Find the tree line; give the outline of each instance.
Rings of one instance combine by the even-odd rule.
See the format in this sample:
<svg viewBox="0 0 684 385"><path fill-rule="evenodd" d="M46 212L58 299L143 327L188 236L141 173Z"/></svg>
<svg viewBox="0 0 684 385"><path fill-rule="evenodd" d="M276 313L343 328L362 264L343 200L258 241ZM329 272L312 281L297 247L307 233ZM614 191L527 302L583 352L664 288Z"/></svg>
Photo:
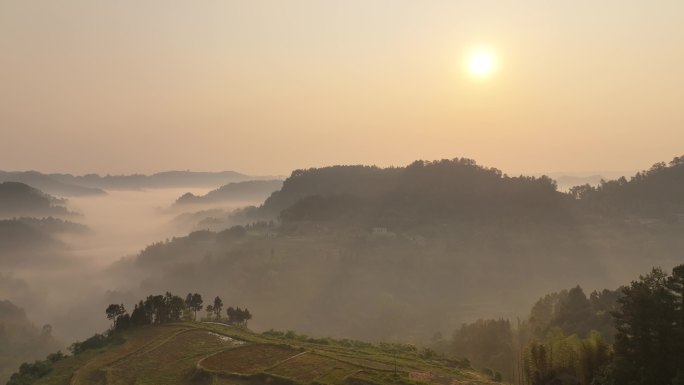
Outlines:
<svg viewBox="0 0 684 385"><path fill-rule="evenodd" d="M658 267L619 290L596 291L586 296L580 286L542 297L532 308L529 318L512 326L509 320L482 320L464 325L454 333L450 342L440 337L433 341L433 348L443 354L468 357L476 365L500 371L506 380L521 385L684 385L684 265L679 265L668 274Z"/></svg>
<svg viewBox="0 0 684 385"><path fill-rule="evenodd" d="M171 322L190 321L197 321L197 315L202 309L206 309L207 315L206 320L213 320L233 325L246 327L248 322L253 317L249 310L231 306L226 309L226 318L222 317L223 301L219 296L215 297L213 303L205 307L203 297L198 293L188 293L185 299L166 291L164 295L150 295L144 300L140 300L134 307L130 315L123 304L110 304L105 310L106 318L112 321L112 330L122 330L132 327L146 325L157 325Z"/></svg>

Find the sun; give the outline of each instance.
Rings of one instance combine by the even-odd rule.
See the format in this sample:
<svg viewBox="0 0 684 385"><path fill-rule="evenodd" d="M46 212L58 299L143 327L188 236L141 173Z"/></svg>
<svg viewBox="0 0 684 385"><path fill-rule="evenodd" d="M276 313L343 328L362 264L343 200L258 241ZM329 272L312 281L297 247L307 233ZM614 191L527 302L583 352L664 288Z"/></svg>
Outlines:
<svg viewBox="0 0 684 385"><path fill-rule="evenodd" d="M491 75L496 70L496 60L494 54L490 51L481 49L471 53L467 59L467 70L473 77L480 78L485 78Z"/></svg>

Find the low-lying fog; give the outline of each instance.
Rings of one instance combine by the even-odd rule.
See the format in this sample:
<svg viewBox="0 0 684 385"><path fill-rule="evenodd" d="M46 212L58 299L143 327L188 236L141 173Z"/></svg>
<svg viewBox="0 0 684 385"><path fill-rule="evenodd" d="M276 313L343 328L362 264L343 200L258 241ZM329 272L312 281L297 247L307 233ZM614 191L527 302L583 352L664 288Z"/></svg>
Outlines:
<svg viewBox="0 0 684 385"><path fill-rule="evenodd" d="M24 263L18 266L0 270L0 298L6 298L24 308L29 318L39 326L47 323L53 326L55 334L67 343L86 337L107 327L108 323L104 316L104 306L102 312L92 311L107 302L108 292L132 283L112 281L106 272L106 268L122 258L133 256L150 244L177 236L185 235L198 228L195 222L173 220L182 214L200 211L199 207L171 207L177 198L188 191L200 196L212 189L206 188L171 188L128 191L108 191L108 195L69 198L67 207L80 215L67 219L86 225L91 230L85 234L63 234L56 237L67 245L66 251L50 252L39 257L53 262L43 260L39 263ZM237 202L221 205L220 210L229 210L260 202Z"/></svg>
<svg viewBox="0 0 684 385"><path fill-rule="evenodd" d="M172 220L182 211L170 209L171 204L180 196L190 190L186 188L175 188L132 191L108 191L108 195L69 198L69 208L84 215L76 220L88 226L94 232L90 237L79 237L78 242L67 241L76 248L75 254L84 257L84 263L100 266L110 263L124 256L134 254L151 243L175 236L186 235L188 230L172 226ZM189 191L195 194L204 194L211 189L195 189Z"/></svg>

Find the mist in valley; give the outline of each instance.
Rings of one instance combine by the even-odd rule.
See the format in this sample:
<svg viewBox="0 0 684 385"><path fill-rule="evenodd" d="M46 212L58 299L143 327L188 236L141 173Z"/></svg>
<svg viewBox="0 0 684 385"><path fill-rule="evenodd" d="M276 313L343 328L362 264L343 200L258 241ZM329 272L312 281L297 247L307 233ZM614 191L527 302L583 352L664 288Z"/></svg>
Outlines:
<svg viewBox="0 0 684 385"><path fill-rule="evenodd" d="M217 194L237 188L175 188L116 190L101 194L60 199L39 191L23 188L51 213L58 205L57 217L7 217L3 223L27 242L9 242L1 257L0 296L22 309L38 336L40 325L49 325L50 346L65 346L112 326L102 313L111 304L121 304L129 311L150 295L199 293L208 301L219 295L227 305L248 308L253 317L249 325L253 331L292 330L317 336L412 344L444 353L454 352L475 357L474 364L491 366L508 379L517 372L505 361L482 357L458 342L469 329L489 320L522 320L517 333L532 325L538 330L551 330L533 315L541 300L551 295L562 306L570 288L578 287L585 301L595 301L598 314L607 314L614 291L655 266L668 270L680 263L684 241L678 235L684 228L677 189L664 193L659 181L682 172L682 159L656 165L626 181L602 181L596 188L586 184L560 192L555 181L547 177L512 177L464 158L431 162L417 161L404 167L339 166L295 171L284 183L278 182L265 200L261 192L252 197ZM613 328L600 317L592 325L610 336ZM18 185L2 185L14 192ZM214 314L199 315L213 320Z"/></svg>
<svg viewBox="0 0 684 385"><path fill-rule="evenodd" d="M672 49L684 41L684 2L522 2L303 0L188 2L0 1L0 338L0 384L82 383L287 383L293 385L403 385L415 383L549 385L684 384L684 162L681 101L684 97L684 55ZM199 361L244 343L256 356L235 356L264 367L256 372L205 370ZM258 355L269 351L275 355L296 352L305 364L274 374L275 363ZM135 350L144 374L124 369L124 352L155 340L170 349ZM357 360L337 360L337 353Z"/></svg>
<svg viewBox="0 0 684 385"><path fill-rule="evenodd" d="M122 281L113 278L107 270L118 261L132 258L147 246L155 242L171 239L202 228L198 221L179 221L178 216L194 214L193 210L202 211L202 206L185 207L181 210L172 208L173 203L182 195L189 192L201 195L213 190L209 188L165 188L167 189L115 190L100 195L71 197L65 200L64 205L73 213L65 219L86 227L81 231L57 231L49 234L50 244L43 247L34 239L25 241L34 243L35 247L29 250L1 250L0 296L24 308L30 320L39 325L50 324L53 328L53 333L65 344L81 339L107 327L108 323L94 308L105 306L117 296L113 293L123 288L137 288L139 276L134 273ZM233 209L260 202L246 200L238 202L217 203L212 209L221 213L223 220ZM207 218L200 213L199 218ZM11 256L22 254L15 258Z"/></svg>

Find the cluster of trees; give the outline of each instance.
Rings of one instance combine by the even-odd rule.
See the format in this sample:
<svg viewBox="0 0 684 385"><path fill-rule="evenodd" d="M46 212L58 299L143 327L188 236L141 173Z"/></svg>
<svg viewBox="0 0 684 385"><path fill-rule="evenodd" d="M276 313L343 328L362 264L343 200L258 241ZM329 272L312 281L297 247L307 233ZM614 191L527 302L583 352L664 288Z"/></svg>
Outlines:
<svg viewBox="0 0 684 385"><path fill-rule="evenodd" d="M501 373L503 378L522 384L530 378L537 376L545 378L560 375L566 378L587 378L583 368L605 365L604 355L593 356L589 348L595 346L600 350L609 345L615 333L611 312L617 310L620 290L610 290L596 291L587 296L581 287L577 287L546 295L534 304L527 319L514 326L506 319L482 319L470 324L464 324L459 330L455 331L450 342L446 343L441 338L434 341L436 350L455 356L468 357L476 367L492 369L496 373Z"/></svg>
<svg viewBox="0 0 684 385"><path fill-rule="evenodd" d="M543 343L534 342L526 349L523 362L526 382L531 385L562 384L625 385L684 385L684 264L674 268L671 275L658 268L621 289L615 310L611 311L615 329L613 346L603 341L598 332L593 332L582 341L575 335L565 337L558 327Z"/></svg>
<svg viewBox="0 0 684 385"><path fill-rule="evenodd" d="M670 275L659 269L653 269L651 273L641 277L623 290L623 294L618 301L619 309L613 314L617 331L614 346L614 359L598 382L599 385L616 385L620 384L633 385L647 384L654 385L684 385L684 265L676 266Z"/></svg>
<svg viewBox="0 0 684 385"><path fill-rule="evenodd" d="M591 332L587 338L583 339L574 334L569 336L565 335L560 328L554 328L543 341L534 340L525 348L521 355L519 364L522 368L517 373L518 377L516 382L520 384L539 385L591 385L597 375L610 363L612 355L610 344L606 343L598 332Z"/></svg>
<svg viewBox="0 0 684 385"><path fill-rule="evenodd" d="M595 212L606 214L628 214L651 217L666 217L675 213L684 213L684 156L679 156L668 163L662 162L656 163L649 169L636 174L628 180L623 177L616 180L602 181L599 186L593 187L589 185L576 186L570 190L570 194L585 208Z"/></svg>
<svg viewBox="0 0 684 385"><path fill-rule="evenodd" d="M529 327L531 335L538 339L543 339L552 329L559 328L566 336L575 334L582 338L586 337L592 331L597 331L611 342L615 331L611 314L618 309L618 299L621 295L622 289L595 291L587 297L580 285L569 290L565 290L547 295L537 301L531 310L529 318Z"/></svg>
<svg viewBox="0 0 684 385"><path fill-rule="evenodd" d="M6 384L9 385L29 385L34 383L39 379L45 376L51 372L53 364L67 357L59 351L56 353L49 354L45 360L38 360L33 363L22 363L18 371L12 374Z"/></svg>
<svg viewBox="0 0 684 385"><path fill-rule="evenodd" d="M439 337L433 346L440 352L455 356L466 356L478 367L487 367L501 372L508 381L522 385L684 385L684 278L684 264L674 268L671 275L657 269L626 286L614 291L606 290L592 292L587 298L580 286L544 296L533 307L527 320L512 327L508 320L482 320L464 325L454 333L449 345Z"/></svg>
<svg viewBox="0 0 684 385"><path fill-rule="evenodd" d="M160 324L185 320L197 320L197 313L204 308L202 296L198 293L188 293L185 299L167 292L163 295L151 295L134 305L134 309L129 316L123 304L110 304L105 311L107 319L113 321L112 330L122 330L132 326ZM252 316L248 309L229 307L226 312L227 316L226 320L230 325L245 326ZM224 305L220 297L216 296L212 304L206 306L207 315L208 319L222 320L221 313Z"/></svg>
<svg viewBox="0 0 684 385"><path fill-rule="evenodd" d="M112 303L106 310L107 318L114 320L114 329L124 329L130 326L136 326L154 324L161 324L171 322L176 322L182 320L186 307L186 303L181 297L174 295L167 291L164 295L150 295L144 301L140 299L139 303L134 305L134 309L129 316L122 304L118 305Z"/></svg>
<svg viewBox="0 0 684 385"><path fill-rule="evenodd" d="M246 326L248 321L253 317L246 307L244 310L239 307L234 308L230 306L226 311L228 318L227 320L229 324L236 325Z"/></svg>

